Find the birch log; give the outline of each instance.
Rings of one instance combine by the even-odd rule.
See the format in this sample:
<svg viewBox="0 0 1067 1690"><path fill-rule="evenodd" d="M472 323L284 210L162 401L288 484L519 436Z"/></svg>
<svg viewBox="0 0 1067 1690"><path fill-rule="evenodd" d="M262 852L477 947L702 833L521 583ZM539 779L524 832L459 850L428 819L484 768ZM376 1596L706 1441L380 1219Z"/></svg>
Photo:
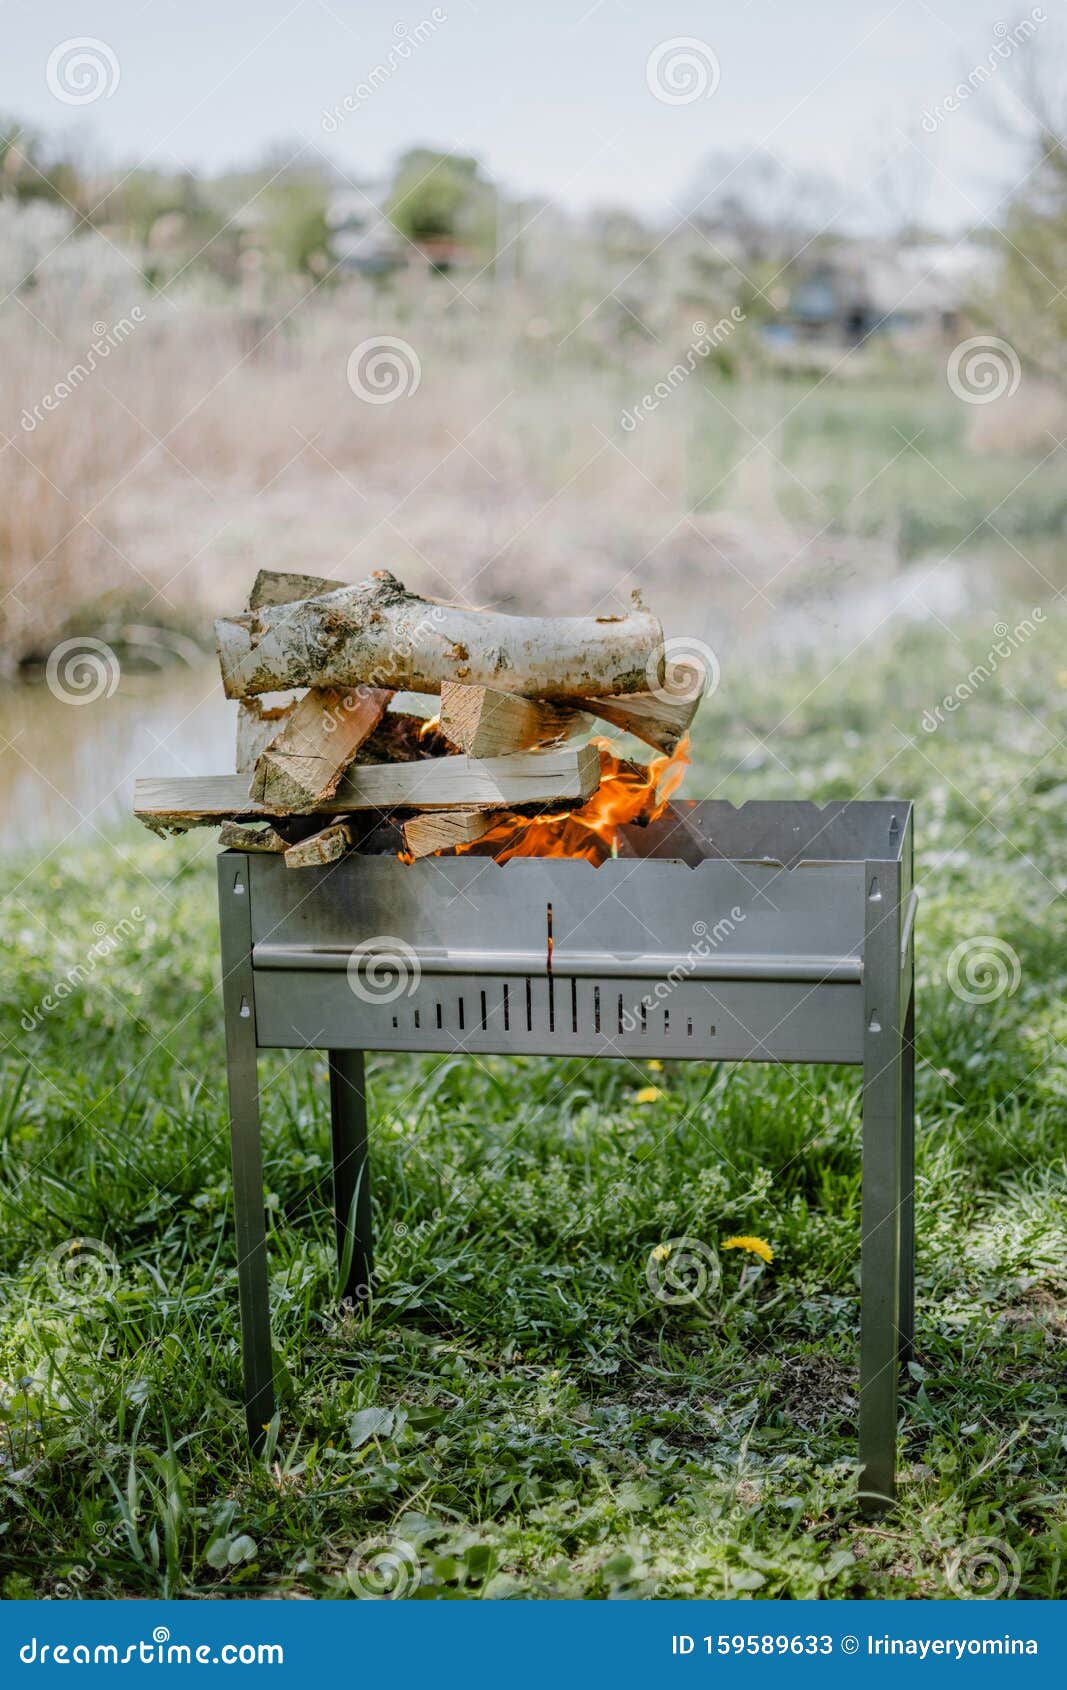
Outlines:
<svg viewBox="0 0 1067 1690"><path fill-rule="evenodd" d="M215 628L226 696L238 698L299 686L361 685L435 693L446 679L537 697L573 700L646 691L662 683L664 634L657 618L638 608L626 615L583 618L526 618L466 609L420 598L383 570L355 586L217 621Z"/></svg>

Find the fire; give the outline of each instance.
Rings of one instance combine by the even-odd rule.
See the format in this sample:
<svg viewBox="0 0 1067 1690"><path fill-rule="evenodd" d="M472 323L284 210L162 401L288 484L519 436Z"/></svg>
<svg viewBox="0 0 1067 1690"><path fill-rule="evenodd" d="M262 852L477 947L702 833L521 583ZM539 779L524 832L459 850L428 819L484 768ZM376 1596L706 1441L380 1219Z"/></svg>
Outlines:
<svg viewBox="0 0 1067 1690"><path fill-rule="evenodd" d="M511 813L501 817L490 831L474 844L457 846L456 854L492 855L502 863L516 856L579 857L598 865L614 853L618 828L625 823L655 821L681 784L690 761L688 735L682 739L673 754L656 757L645 767L615 757L609 740L599 737L591 741L600 749L601 779L597 792L579 809L530 818Z"/></svg>

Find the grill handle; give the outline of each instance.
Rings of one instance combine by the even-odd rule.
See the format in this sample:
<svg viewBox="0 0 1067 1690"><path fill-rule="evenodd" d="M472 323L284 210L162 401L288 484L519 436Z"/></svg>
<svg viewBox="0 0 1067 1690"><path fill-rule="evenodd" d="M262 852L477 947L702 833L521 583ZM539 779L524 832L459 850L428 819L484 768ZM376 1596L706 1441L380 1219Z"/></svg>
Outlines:
<svg viewBox="0 0 1067 1690"><path fill-rule="evenodd" d="M260 942L253 948L253 967L263 969L348 971L351 961L360 974L399 954L405 967L426 976L548 976L562 978L660 979L674 975L680 980L732 980L861 983L862 958L854 956L759 954L699 957L658 953L617 955L605 952L554 952L550 970L545 952L467 951L431 947L378 950Z"/></svg>

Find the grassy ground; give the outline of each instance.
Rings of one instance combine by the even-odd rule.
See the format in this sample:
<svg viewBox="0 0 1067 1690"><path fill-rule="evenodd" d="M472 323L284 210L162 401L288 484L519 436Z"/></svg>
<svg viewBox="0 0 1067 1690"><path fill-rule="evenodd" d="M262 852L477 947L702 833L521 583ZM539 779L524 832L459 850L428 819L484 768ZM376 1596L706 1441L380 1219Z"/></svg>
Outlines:
<svg viewBox="0 0 1067 1690"><path fill-rule="evenodd" d="M163 844L139 836L6 864L0 1124L0 1587L6 1595L358 1594L379 1585L423 1596L939 1596L1003 1588L1031 1598L1060 1594L1067 1541L1063 1132L1067 1103L1064 620L1048 624L935 733L920 719L988 650L992 634L922 635L855 657L821 686L815 671L724 685L706 708L701 765L688 790L732 797L906 793L920 802L918 1352L902 1405L903 1502L891 1517L865 1524L854 1505L859 1127L856 1071L396 1058L372 1066L380 1282L369 1319L338 1309L331 1261L325 1075L310 1058L270 1062L264 1100L277 1361L283 1408L267 1461L250 1462L243 1440L210 840ZM694 1306L664 1307L645 1282L650 1251L680 1234L714 1247L736 1232L769 1240L775 1260L724 1251L722 1292ZM962 939L997 939L1008 988L985 1004L965 1002L947 983L948 956ZM82 985L27 1032L44 995L124 919L128 924Z"/></svg>

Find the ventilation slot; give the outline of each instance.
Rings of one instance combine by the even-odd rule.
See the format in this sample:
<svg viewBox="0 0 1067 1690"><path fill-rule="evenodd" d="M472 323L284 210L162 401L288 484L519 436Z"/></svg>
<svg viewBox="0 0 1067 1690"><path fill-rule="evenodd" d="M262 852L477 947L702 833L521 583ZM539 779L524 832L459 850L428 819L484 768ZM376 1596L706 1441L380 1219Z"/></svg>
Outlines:
<svg viewBox="0 0 1067 1690"><path fill-rule="evenodd" d="M483 1032L487 1031L487 1000L485 990L480 992L481 1014L481 1029Z"/></svg>
<svg viewBox="0 0 1067 1690"><path fill-rule="evenodd" d="M509 988L507 982L503 986L503 1019L505 1032L510 1032L510 1007Z"/></svg>
<svg viewBox="0 0 1067 1690"><path fill-rule="evenodd" d="M601 1031L601 1011L600 988L598 984L594 988L594 1019L595 1031L599 1034Z"/></svg>
<svg viewBox="0 0 1067 1690"><path fill-rule="evenodd" d="M530 979L526 977L525 982L526 1024L526 1030L531 1033L533 1029L532 994L532 987Z"/></svg>
<svg viewBox="0 0 1067 1690"><path fill-rule="evenodd" d="M572 977L571 984L571 1012L572 1032L576 1033L579 1031L578 1010L578 988L576 979Z"/></svg>

